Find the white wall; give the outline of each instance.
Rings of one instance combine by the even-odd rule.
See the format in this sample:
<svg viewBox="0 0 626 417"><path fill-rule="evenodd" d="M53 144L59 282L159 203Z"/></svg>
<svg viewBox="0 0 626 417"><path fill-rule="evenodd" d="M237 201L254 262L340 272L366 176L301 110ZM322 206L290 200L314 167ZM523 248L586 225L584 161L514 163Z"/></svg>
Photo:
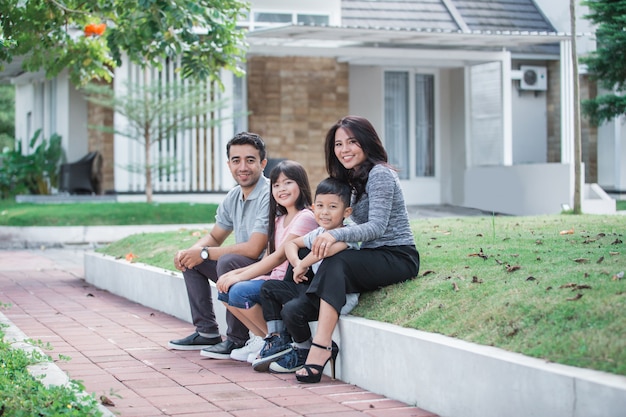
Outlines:
<svg viewBox="0 0 626 417"><path fill-rule="evenodd" d="M557 31L567 33L571 33L570 15L570 0L534 0L536 4L540 9L544 15L550 21ZM595 31L591 22L583 17L589 12L588 8L580 4L582 2L576 1L576 32L589 34ZM577 38L577 51L579 56L595 49L595 42L591 36L585 36L581 38Z"/></svg>
<svg viewBox="0 0 626 417"><path fill-rule="evenodd" d="M538 163L543 163L547 162L547 103L546 92L540 91L536 92L523 90L519 90L519 81L513 81L511 86L512 106L513 111L512 120L513 164Z"/></svg>
<svg viewBox="0 0 626 417"><path fill-rule="evenodd" d="M88 114L87 110L88 106L83 94L76 89L69 81L69 77L67 75L57 77L58 111L57 117L58 123L58 132L62 137L67 159L70 163L83 157L88 151L88 131L87 126Z"/></svg>
<svg viewBox="0 0 626 417"><path fill-rule="evenodd" d="M15 105L15 135L16 139L22 141L23 149L28 145L29 135L32 135L36 129L33 125L29 126L29 121L32 117L34 94L34 88L32 84L16 84ZM29 112L31 112L31 117L27 117Z"/></svg>
<svg viewBox="0 0 626 417"><path fill-rule="evenodd" d="M38 129L42 129L41 137L49 139L51 135L56 133L62 137L62 144L67 161L71 162L80 158L86 154L88 149L87 116L87 104L82 95L70 82L66 70L54 79L46 79L41 75L29 76L28 78L15 80L16 90L16 115L15 119L16 127L16 138L22 141L23 150L28 150L28 142Z"/></svg>
<svg viewBox="0 0 626 417"><path fill-rule="evenodd" d="M463 206L499 213L518 215L528 215L559 214L562 209L561 204L568 204L572 206L572 195L570 191L570 166L566 164L556 164L534 164L507 166L473 167L467 169L465 177L465 200Z"/></svg>
<svg viewBox="0 0 626 417"><path fill-rule="evenodd" d="M349 113L362 116L366 118L379 130L383 128L384 114L383 104L384 104L383 80L382 68L375 66L362 66L350 65L349 70Z"/></svg>
<svg viewBox="0 0 626 417"><path fill-rule="evenodd" d="M597 157L599 162L597 167L598 171L598 184L608 189L621 190L626 190L626 118L619 117L607 123L603 123L598 129L598 134Z"/></svg>

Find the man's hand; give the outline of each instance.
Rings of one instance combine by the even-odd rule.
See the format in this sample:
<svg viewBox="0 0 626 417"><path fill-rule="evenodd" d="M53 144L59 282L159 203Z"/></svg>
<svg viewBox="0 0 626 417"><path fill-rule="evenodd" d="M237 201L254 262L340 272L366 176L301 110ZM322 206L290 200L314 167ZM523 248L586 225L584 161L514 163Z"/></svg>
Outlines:
<svg viewBox="0 0 626 417"><path fill-rule="evenodd" d="M176 255L174 259L174 264L177 269L183 272L196 266L203 262L200 253L202 248L193 247L186 250L179 251Z"/></svg>
<svg viewBox="0 0 626 417"><path fill-rule="evenodd" d="M186 270L185 266L182 265L181 262L180 258L182 254L184 251L181 250L176 253L174 259L174 265L176 269L182 272L185 272Z"/></svg>

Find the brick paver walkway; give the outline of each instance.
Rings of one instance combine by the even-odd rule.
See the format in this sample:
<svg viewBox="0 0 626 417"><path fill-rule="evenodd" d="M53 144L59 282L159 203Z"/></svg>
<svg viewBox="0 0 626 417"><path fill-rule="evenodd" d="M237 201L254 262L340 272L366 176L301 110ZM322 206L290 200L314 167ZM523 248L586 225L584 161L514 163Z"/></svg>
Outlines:
<svg viewBox="0 0 626 417"><path fill-rule="evenodd" d="M68 361L56 361L57 365L73 379L82 381L88 392L108 396L116 405L107 407L120 417L141 416L206 416L211 417L234 416L240 417L319 416L400 416L437 417L432 413L364 390L358 387L325 376L320 384L299 384L292 375L278 375L254 372L248 364L229 360L214 360L202 358L197 351L184 352L168 350L167 343L170 339L186 336L191 330L190 324L173 317L142 306L89 285L83 279L83 252L79 249L0 251L0 302L12 305L2 313L30 338L52 344L55 350L48 352L55 359L61 354L72 358Z"/></svg>

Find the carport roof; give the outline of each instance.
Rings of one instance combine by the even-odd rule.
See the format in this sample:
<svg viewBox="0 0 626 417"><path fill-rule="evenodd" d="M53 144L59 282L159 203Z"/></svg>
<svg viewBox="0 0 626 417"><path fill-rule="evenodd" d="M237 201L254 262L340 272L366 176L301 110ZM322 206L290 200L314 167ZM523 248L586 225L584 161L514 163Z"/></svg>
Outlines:
<svg viewBox="0 0 626 417"><path fill-rule="evenodd" d="M247 37L251 45L271 45L289 47L308 47L312 46L335 47L379 47L445 49L455 49L490 50L519 48L554 44L571 38L570 34L555 32L470 30L472 31L416 28L374 27L304 25L291 24L283 26L261 29L249 32Z"/></svg>

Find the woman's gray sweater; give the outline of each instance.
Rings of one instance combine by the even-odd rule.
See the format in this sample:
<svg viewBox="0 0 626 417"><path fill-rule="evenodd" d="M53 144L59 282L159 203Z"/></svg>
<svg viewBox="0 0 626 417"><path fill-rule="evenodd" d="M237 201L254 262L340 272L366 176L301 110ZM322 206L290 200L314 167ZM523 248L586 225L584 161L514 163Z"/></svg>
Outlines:
<svg viewBox="0 0 626 417"><path fill-rule="evenodd" d="M397 173L388 166L381 164L377 164L370 171L364 194L359 201L352 205L353 210L351 218L357 224L352 227L339 228L328 232L339 241L348 242L361 242L361 249L388 246L414 245L415 241L410 227L409 218Z"/></svg>

